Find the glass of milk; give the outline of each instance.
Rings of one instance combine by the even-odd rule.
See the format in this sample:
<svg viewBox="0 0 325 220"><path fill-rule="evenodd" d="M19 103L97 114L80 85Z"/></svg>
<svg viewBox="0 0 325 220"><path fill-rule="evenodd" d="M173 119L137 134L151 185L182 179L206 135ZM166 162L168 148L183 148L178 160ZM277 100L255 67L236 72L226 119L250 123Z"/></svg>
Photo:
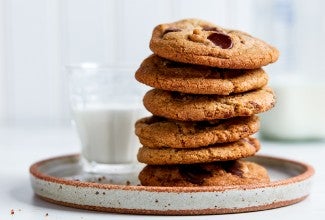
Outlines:
<svg viewBox="0 0 325 220"><path fill-rule="evenodd" d="M134 80L134 70L130 69L112 68L91 63L85 63L78 65L72 65L67 67L69 79L69 83L71 106L73 121L81 142L81 160L86 171L92 173L117 173L132 172L132 170L137 168L137 160L136 155L140 144L134 133L134 125L136 120L147 114L142 106L142 98L145 92L146 88Z"/></svg>

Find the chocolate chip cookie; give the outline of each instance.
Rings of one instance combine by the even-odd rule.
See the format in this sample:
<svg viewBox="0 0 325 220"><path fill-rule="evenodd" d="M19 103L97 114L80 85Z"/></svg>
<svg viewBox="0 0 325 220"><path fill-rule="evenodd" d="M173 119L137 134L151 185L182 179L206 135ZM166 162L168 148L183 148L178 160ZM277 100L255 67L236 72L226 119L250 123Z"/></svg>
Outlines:
<svg viewBox="0 0 325 220"><path fill-rule="evenodd" d="M224 186L266 183L270 181L266 169L259 165L241 158L253 156L260 148L260 142L255 138L251 137L259 128L259 119L257 115L270 109L275 106L275 95L271 88L267 87L268 76L261 67L274 62L278 59L279 53L276 48L261 40L241 31L226 29L209 22L197 19L185 19L171 23L161 24L154 28L150 42L150 48L154 53L144 60L136 72L135 77L138 81L154 88L145 94L143 101L145 107L153 116L140 119L135 123L135 132L143 146L139 149L137 157L139 162L147 164L139 175L140 183L145 186L189 187L196 186Z"/></svg>
<svg viewBox="0 0 325 220"><path fill-rule="evenodd" d="M181 187L204 186L220 186L243 185L263 183L268 183L270 180L265 168L255 163L242 160L237 160L235 161L215 162L211 163L199 164L173 165L167 165L163 166L159 165L148 165L140 172L139 177L141 184L147 186Z"/></svg>
<svg viewBox="0 0 325 220"><path fill-rule="evenodd" d="M189 121L197 121L222 119L240 116L249 116L269 110L275 105L275 94L270 88L266 87L264 88L244 93L235 94L227 96L211 95L203 95L187 94L156 89L148 91L144 97L143 102L144 105L148 111L155 115L176 120Z"/></svg>
<svg viewBox="0 0 325 220"><path fill-rule="evenodd" d="M138 70L136 71L135 76L138 81L152 87L165 90L196 94L209 94L228 95L232 93L240 93L260 88L266 85L268 81L268 77L262 68L245 70L233 69L223 69L199 65L194 65L175 62L159 57L156 55L152 55L145 59L142 63Z"/></svg>
<svg viewBox="0 0 325 220"><path fill-rule="evenodd" d="M167 147L157 148L151 148L144 146L139 149L137 157L139 162L151 165L183 164L204 163L219 161L235 160L241 158L248 157L254 155L260 148L260 144L258 140L254 138L250 137L248 138L244 138L238 141L234 142L219 144L212 145L204 147L197 148L193 148L179 149Z"/></svg>
<svg viewBox="0 0 325 220"><path fill-rule="evenodd" d="M167 59L179 62L203 65L222 68L239 69L253 69L261 67L274 62L278 59L279 53L277 49L263 41L248 34L237 30L232 30L226 29L206 21L195 19L185 19L173 23L161 24L155 27L153 31L150 43L150 49L156 54Z"/></svg>
<svg viewBox="0 0 325 220"><path fill-rule="evenodd" d="M258 131L259 127L259 120L258 116L254 115L253 116L243 117L239 117L209 121L190 122L173 120L156 116L143 118L137 121L135 125L135 132L143 146L155 148L167 147L176 148L194 148L211 145L218 143L233 142L251 135Z"/></svg>

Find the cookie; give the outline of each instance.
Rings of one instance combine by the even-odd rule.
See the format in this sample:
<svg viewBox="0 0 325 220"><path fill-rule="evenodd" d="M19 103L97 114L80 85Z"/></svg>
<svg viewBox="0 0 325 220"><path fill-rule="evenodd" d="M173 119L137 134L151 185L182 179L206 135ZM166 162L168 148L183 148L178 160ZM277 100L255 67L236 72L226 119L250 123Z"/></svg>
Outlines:
<svg viewBox="0 0 325 220"><path fill-rule="evenodd" d="M148 111L155 115L176 120L189 121L197 121L229 118L239 116L248 116L264 112L272 108L275 104L275 95L271 89L267 87L264 88L244 93L235 94L227 96L211 95L201 95L187 94L156 89L152 89L146 93L143 99L143 103Z"/></svg>
<svg viewBox="0 0 325 220"><path fill-rule="evenodd" d="M135 74L135 78L140 82L152 87L165 90L196 94L209 94L228 95L232 93L240 93L260 88L266 85L268 81L268 76L261 68L257 69L242 70L234 69L223 69L198 65L184 64L171 61L159 57L155 55L152 55L145 59Z"/></svg>
<svg viewBox="0 0 325 220"><path fill-rule="evenodd" d="M181 187L204 186L220 186L243 185L266 183L270 182L270 180L266 169L258 164L252 162L240 160L236 160L234 161L216 162L203 164L171 165L167 165L163 166L159 165L147 165L139 174L139 179L142 185L147 186Z"/></svg>
<svg viewBox="0 0 325 220"><path fill-rule="evenodd" d="M177 121L155 116L143 118L137 121L135 125L135 132L143 146L155 148L165 147L178 148L194 148L211 145L218 143L233 142L251 135L258 131L260 125L258 116L254 115L253 116L243 117L239 117L210 121L189 122L183 121Z"/></svg>
<svg viewBox="0 0 325 220"><path fill-rule="evenodd" d="M248 34L237 30L229 30L199 19L185 19L173 23L161 24L155 27L153 31L150 43L150 49L157 55L174 61L222 68L239 69L253 69L261 67L274 62L278 59L279 53L277 49L263 41Z"/></svg>
<svg viewBox="0 0 325 220"><path fill-rule="evenodd" d="M260 144L258 140L254 138L250 137L249 138L245 138L235 142L218 144L212 145L205 147L196 148L178 149L168 147L158 148L151 148L143 146L139 149L137 157L139 162L151 165L181 164L205 163L217 161L221 161L234 160L254 155L260 148Z"/></svg>

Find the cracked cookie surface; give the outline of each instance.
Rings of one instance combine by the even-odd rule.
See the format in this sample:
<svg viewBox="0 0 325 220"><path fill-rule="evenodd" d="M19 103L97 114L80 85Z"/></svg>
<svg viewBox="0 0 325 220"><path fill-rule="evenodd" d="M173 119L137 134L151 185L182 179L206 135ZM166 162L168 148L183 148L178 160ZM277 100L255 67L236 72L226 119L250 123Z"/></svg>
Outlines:
<svg viewBox="0 0 325 220"><path fill-rule="evenodd" d="M179 62L197 64L222 68L241 69L253 69L261 67L274 62L278 59L279 53L277 49L263 41L248 34L237 30L229 30L203 20L195 19L186 19L175 22L157 25L153 31L150 43L150 49L156 54L167 59Z"/></svg>
<svg viewBox="0 0 325 220"><path fill-rule="evenodd" d="M156 148L151 148L143 146L139 149L137 157L139 162L151 165L178 164L185 164L204 163L217 161L221 161L234 160L246 157L253 156L260 148L260 143L256 138L250 137L241 139L239 141L227 143L217 144L204 147L197 148L177 149L168 147Z"/></svg>
<svg viewBox="0 0 325 220"><path fill-rule="evenodd" d="M240 116L249 116L263 112L264 112L275 106L275 93L269 88L264 86L264 88L244 93L235 94L227 96L211 95L203 95L187 94L156 89L152 89L146 93L143 99L143 103L147 110L153 114L159 116L176 120L187 121L199 121L230 118Z"/></svg>
<svg viewBox="0 0 325 220"><path fill-rule="evenodd" d="M159 57L156 55L151 55L143 61L141 65L135 74L136 79L140 82L152 87L165 90L196 94L211 94L228 95L232 93L240 93L260 88L266 85L268 81L268 77L262 68L256 69L243 70L235 69L223 69L199 65L194 65L175 62Z"/></svg>
<svg viewBox="0 0 325 220"><path fill-rule="evenodd" d="M147 165L139 174L140 185L151 186L179 187L204 186L219 186L242 185L264 183L268 183L270 180L266 169L258 164L252 162L241 160L234 161L216 162L211 163L201 164L179 165Z"/></svg>
<svg viewBox="0 0 325 220"><path fill-rule="evenodd" d="M143 146L154 148L164 147L179 148L196 148L210 145L218 143L232 142L249 136L258 131L260 125L258 116L255 115L247 117L238 117L227 119L209 121L189 122L172 120L155 116L143 118L137 121L135 125L135 132Z"/></svg>

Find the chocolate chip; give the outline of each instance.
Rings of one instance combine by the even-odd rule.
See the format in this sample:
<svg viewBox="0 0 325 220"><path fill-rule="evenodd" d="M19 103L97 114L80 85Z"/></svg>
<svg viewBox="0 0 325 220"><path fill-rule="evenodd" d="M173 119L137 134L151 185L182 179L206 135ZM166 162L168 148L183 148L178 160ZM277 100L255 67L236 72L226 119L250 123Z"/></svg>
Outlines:
<svg viewBox="0 0 325 220"><path fill-rule="evenodd" d="M220 32L220 30L215 27L206 26L201 29L204 31L211 31Z"/></svg>
<svg viewBox="0 0 325 220"><path fill-rule="evenodd" d="M231 173L231 174L239 176L239 177L243 177L243 172L241 168L241 164L237 161L236 160L234 161L229 161L223 162L223 165L222 165L224 169L227 173Z"/></svg>
<svg viewBox="0 0 325 220"><path fill-rule="evenodd" d="M218 33L217 32L210 34L207 39L208 39L212 42L217 46L221 47L223 49L229 49L233 46L231 38L227 35L222 33Z"/></svg>
<svg viewBox="0 0 325 220"><path fill-rule="evenodd" d="M177 32L181 31L181 29L175 28L169 28L165 30L162 35L163 36L168 33L173 32Z"/></svg>
<svg viewBox="0 0 325 220"><path fill-rule="evenodd" d="M193 164L189 165L181 165L179 169L180 174L188 181L194 184L201 185L204 183L204 179L209 177L213 174L209 171L204 169L198 164Z"/></svg>

